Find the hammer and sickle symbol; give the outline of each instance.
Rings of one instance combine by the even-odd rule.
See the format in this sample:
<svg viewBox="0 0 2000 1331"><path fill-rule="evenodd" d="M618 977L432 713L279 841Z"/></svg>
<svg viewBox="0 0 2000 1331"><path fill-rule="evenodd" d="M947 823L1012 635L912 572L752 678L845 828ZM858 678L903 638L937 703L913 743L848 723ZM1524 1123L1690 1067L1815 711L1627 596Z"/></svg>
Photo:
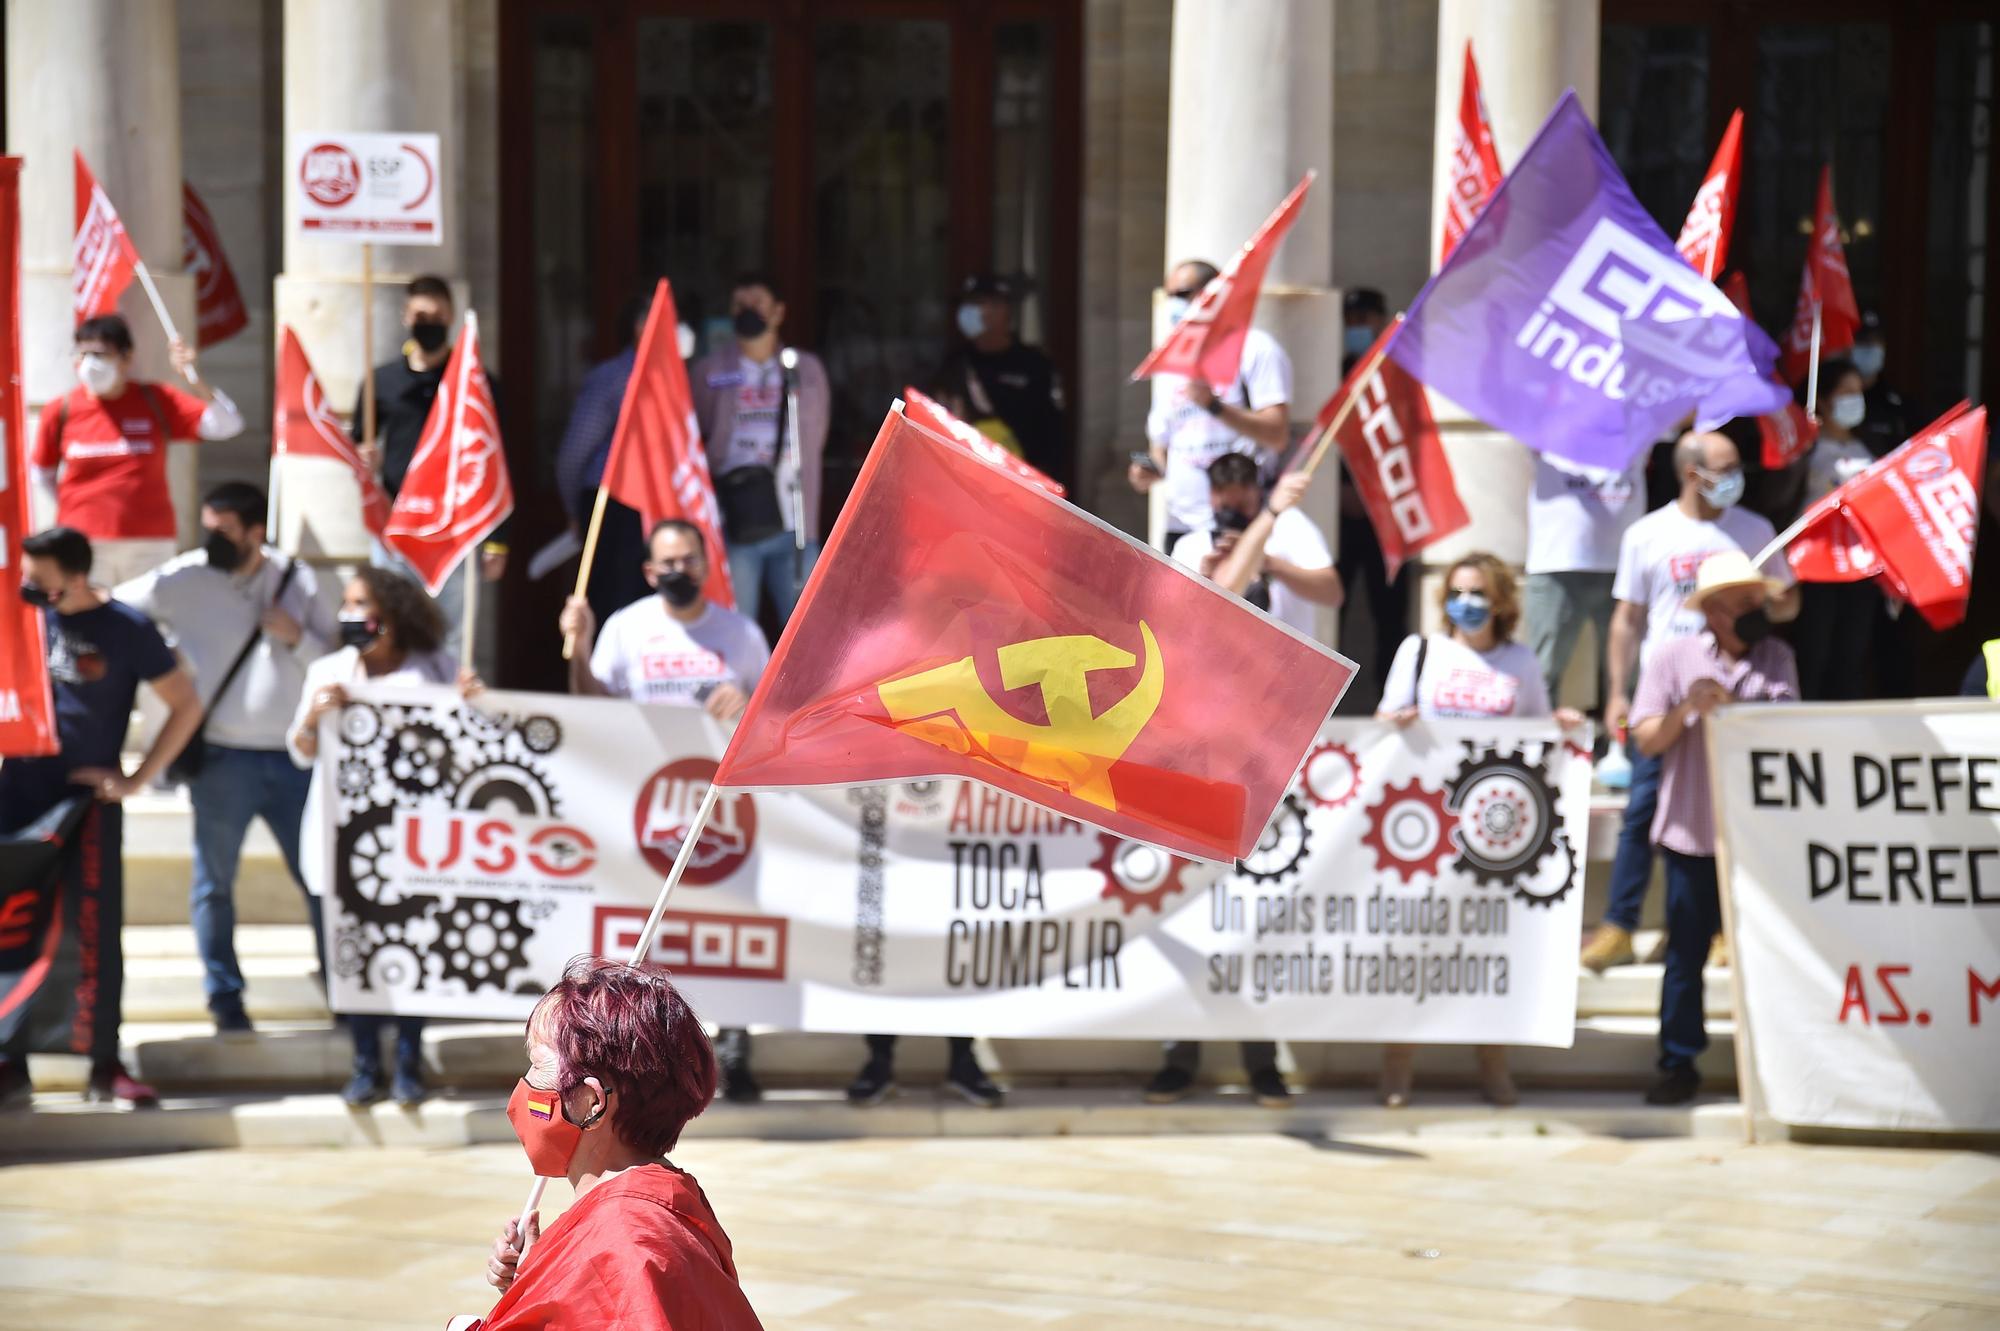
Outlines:
<svg viewBox="0 0 2000 1331"><path fill-rule="evenodd" d="M996 651L1002 683L1008 690L1037 684L1049 719L1046 725L1024 721L1003 710L980 682L972 656L879 685L877 691L890 717L904 733L953 752L992 763L1069 791L1073 796L1109 810L1118 808L1109 770L1137 738L1158 707L1164 688L1164 662L1152 630L1140 621L1146 661L1139 681L1124 697L1098 715L1092 715L1087 677L1094 671L1131 668L1136 659L1132 653L1091 635L1052 636L1011 644Z"/></svg>

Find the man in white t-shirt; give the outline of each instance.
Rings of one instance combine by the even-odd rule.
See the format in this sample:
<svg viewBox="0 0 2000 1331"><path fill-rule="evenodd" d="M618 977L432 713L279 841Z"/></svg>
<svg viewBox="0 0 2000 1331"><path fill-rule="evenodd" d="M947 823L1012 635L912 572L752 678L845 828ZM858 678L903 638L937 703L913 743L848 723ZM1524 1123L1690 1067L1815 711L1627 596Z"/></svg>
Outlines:
<svg viewBox="0 0 2000 1331"><path fill-rule="evenodd" d="M619 697L654 705L699 707L726 724L739 718L769 658L768 644L757 624L739 612L709 603L703 591L708 572L707 550L698 527L676 518L659 521L649 534L644 579L657 593L612 614L599 635L587 598L569 597L559 620L561 631L575 642L569 673L572 692L582 695ZM726 1097L735 1103L758 1100L762 1093L749 1068L749 1033L739 1028L723 1028L715 1042Z"/></svg>
<svg viewBox="0 0 2000 1331"><path fill-rule="evenodd" d="M1600 668L1605 658L1613 609L1613 583L1622 535L1644 513L1646 456L1642 453L1622 471L1588 467L1538 453L1528 510L1528 545L1525 569L1524 604L1527 643L1537 657L1549 697L1555 698L1585 621L1593 624Z"/></svg>
<svg viewBox="0 0 2000 1331"><path fill-rule="evenodd" d="M1228 587L1308 637L1317 637L1317 605L1337 607L1343 599L1342 583L1323 533L1296 504L1310 478L1295 474L1280 481L1266 504L1255 461L1246 454L1228 453L1216 459L1207 470L1214 525L1189 532L1172 545L1173 559ZM1242 567L1243 587L1239 588L1224 573L1225 565ZM1241 552L1243 561L1226 558Z"/></svg>
<svg viewBox="0 0 2000 1331"><path fill-rule="evenodd" d="M1739 448L1724 434L1688 432L1676 443L1672 463L1681 487L1677 499L1633 523L1622 539L1613 592L1616 601L1609 642L1607 724L1616 732L1628 723L1634 683L1649 653L1662 643L1701 632L1706 626L1703 614L1685 608L1703 561L1713 554L1735 551L1754 556L1776 535L1769 521L1738 506L1745 484ZM1661 762L1628 746L1632 775L1610 885L1610 900L1603 922L1584 949L1583 964L1597 971L1632 960L1631 933L1636 929L1654 864L1650 832L1657 804ZM1797 615L1800 591L1781 551L1765 562L1764 571L1787 589L1769 602L1767 613L1774 622L1786 622Z"/></svg>
<svg viewBox="0 0 2000 1331"><path fill-rule="evenodd" d="M1266 333L1253 327L1247 331L1237 377L1227 386L1214 386L1174 374L1154 375L1147 431L1153 469L1134 463L1128 472L1131 485L1142 494L1161 482L1167 486L1167 534L1169 541L1210 524L1207 466L1224 453L1248 453L1262 465L1273 465L1288 440L1292 367L1286 352ZM1203 260L1179 262L1167 275L1169 318L1177 324L1202 290L1219 275L1217 268Z"/></svg>

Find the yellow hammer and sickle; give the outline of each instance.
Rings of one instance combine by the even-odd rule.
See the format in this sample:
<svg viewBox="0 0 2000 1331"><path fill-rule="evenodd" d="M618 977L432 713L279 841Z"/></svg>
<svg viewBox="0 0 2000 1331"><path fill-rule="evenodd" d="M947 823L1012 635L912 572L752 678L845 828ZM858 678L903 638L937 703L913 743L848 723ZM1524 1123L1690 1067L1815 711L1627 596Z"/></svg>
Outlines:
<svg viewBox="0 0 2000 1331"><path fill-rule="evenodd" d="M1003 710L981 684L972 657L879 685L877 691L891 719L907 734L951 751L982 759L1067 790L1075 796L1109 810L1118 808L1109 775L1110 767L1132 744L1158 708L1164 688L1164 662L1152 630L1140 621L1146 663L1139 681L1127 695L1098 715L1092 715L1087 677L1094 671L1131 668L1135 655L1089 634L1046 637L1003 646L996 653L1003 684L1008 690L1038 684L1049 720L1046 725L1024 721Z"/></svg>

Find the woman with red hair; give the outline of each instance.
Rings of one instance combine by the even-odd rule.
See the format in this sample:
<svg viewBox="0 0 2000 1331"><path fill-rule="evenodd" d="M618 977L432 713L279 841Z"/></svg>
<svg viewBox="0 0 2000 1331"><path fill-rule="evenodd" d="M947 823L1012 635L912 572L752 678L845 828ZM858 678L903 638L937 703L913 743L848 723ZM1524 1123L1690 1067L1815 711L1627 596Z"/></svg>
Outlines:
<svg viewBox="0 0 2000 1331"><path fill-rule="evenodd" d="M665 1160L686 1124L713 1099L717 1075L715 1055L698 1019L660 967L578 958L536 1007L527 1024L528 1072L515 1087L507 1112L536 1175L570 1180L576 1199L543 1236L531 1215L525 1259L516 1222L510 1221L494 1247L487 1278L503 1295L476 1331L616 1327L630 1331L750 1331L761 1326L739 1284L729 1241L695 1179Z"/></svg>

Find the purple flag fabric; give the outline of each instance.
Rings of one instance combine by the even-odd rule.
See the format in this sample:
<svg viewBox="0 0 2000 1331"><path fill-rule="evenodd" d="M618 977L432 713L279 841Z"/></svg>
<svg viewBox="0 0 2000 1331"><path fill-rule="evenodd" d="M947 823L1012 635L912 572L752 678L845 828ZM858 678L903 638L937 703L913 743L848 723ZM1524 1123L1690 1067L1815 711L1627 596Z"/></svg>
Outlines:
<svg viewBox="0 0 2000 1331"><path fill-rule="evenodd" d="M1693 269L1634 196L1571 89L1563 97L1458 247L1412 303L1388 354L1412 374L1471 414L1539 451L1595 467L1621 469L1650 438L1636 444L1628 430L1627 390L1634 378L1623 341L1624 320L1671 323L1692 319L1745 322L1729 299ZM1749 357L1740 368L1718 378L1708 393L1717 398L1739 386L1738 376L1758 377Z"/></svg>
<svg viewBox="0 0 2000 1331"><path fill-rule="evenodd" d="M1671 321L1622 318L1620 326L1624 355L1625 441L1633 451L1647 447L1693 412L1698 429L1710 429L1738 416L1758 416L1781 410L1792 399L1789 387L1771 378L1769 364L1760 372L1747 333L1756 326L1743 318L1706 315Z"/></svg>

